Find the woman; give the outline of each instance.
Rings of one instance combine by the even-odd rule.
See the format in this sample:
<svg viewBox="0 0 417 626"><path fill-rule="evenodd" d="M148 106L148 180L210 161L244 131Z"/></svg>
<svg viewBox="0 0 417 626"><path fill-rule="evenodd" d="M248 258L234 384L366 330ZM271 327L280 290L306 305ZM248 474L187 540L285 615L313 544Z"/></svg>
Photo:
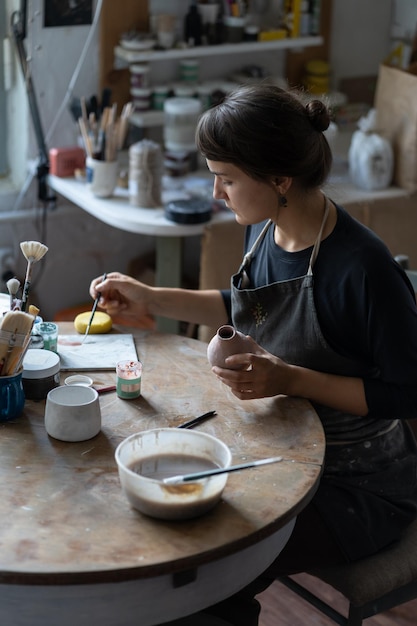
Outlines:
<svg viewBox="0 0 417 626"><path fill-rule="evenodd" d="M256 353L230 356L229 366L246 366L238 370L213 367L213 371L240 400L284 394L309 398L323 423L327 443L324 473L316 496L299 516L289 542L265 574L242 592L207 611L239 626L258 624L259 605L253 598L278 576L364 557L398 539L417 513L416 446L405 420L417 417L417 312L414 293L408 279L380 239L322 193L322 189L331 168L331 151L323 133L331 122L325 105L318 100L305 103L294 95L271 85L243 86L201 117L197 131L197 145L214 177L214 197L225 202L241 224L246 225L246 255L227 292L152 288L120 274L109 274L106 281L93 280L90 291L93 298L101 291L101 305L109 312L133 316L149 313L201 324L219 325L230 322L253 339Z"/></svg>

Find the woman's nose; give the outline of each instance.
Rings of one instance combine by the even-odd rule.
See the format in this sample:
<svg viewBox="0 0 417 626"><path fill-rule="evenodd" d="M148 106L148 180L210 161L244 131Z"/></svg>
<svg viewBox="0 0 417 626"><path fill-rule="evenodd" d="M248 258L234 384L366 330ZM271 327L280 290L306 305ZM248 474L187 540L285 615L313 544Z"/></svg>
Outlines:
<svg viewBox="0 0 417 626"><path fill-rule="evenodd" d="M213 186L213 198L217 200L224 199L226 196L223 187L219 181L215 180Z"/></svg>

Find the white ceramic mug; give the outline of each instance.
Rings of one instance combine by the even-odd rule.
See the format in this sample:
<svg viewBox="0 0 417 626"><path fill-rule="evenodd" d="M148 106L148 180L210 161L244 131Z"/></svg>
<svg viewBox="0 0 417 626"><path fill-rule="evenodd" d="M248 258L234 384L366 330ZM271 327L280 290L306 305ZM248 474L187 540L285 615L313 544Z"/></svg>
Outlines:
<svg viewBox="0 0 417 626"><path fill-rule="evenodd" d="M87 157L86 162L86 171L87 183L93 194L97 197L105 198L111 196L117 184L119 170L117 161L104 161Z"/></svg>
<svg viewBox="0 0 417 626"><path fill-rule="evenodd" d="M47 395L45 411L45 427L48 434L55 439L68 442L77 442L90 439L98 434L101 428L101 413L98 394L96 390L90 387L75 385L64 385L51 390Z"/></svg>

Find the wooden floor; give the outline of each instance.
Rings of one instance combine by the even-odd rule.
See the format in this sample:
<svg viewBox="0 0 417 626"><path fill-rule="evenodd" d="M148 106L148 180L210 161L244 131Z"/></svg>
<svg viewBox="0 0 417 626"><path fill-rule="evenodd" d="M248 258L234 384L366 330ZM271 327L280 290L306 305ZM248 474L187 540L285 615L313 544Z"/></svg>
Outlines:
<svg viewBox="0 0 417 626"><path fill-rule="evenodd" d="M256 598L261 602L262 608L259 626L334 626L335 623L280 583L276 582ZM417 626L417 600L403 604L397 608L364 620L364 626ZM295 578L331 605L335 609L346 615L347 602L343 596L317 579L301 574Z"/></svg>

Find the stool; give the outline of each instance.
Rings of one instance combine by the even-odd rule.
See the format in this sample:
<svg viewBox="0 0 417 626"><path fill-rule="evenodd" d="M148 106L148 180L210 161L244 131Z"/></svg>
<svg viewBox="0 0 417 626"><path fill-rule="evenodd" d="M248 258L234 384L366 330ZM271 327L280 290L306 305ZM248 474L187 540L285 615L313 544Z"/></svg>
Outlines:
<svg viewBox="0 0 417 626"><path fill-rule="evenodd" d="M316 577L328 584L345 596L349 602L349 611L347 618L290 577L280 577L278 580L311 604L338 624L346 626L362 626L362 620L417 598L417 519L406 530L401 540L374 555L352 563L317 569L306 573Z"/></svg>

